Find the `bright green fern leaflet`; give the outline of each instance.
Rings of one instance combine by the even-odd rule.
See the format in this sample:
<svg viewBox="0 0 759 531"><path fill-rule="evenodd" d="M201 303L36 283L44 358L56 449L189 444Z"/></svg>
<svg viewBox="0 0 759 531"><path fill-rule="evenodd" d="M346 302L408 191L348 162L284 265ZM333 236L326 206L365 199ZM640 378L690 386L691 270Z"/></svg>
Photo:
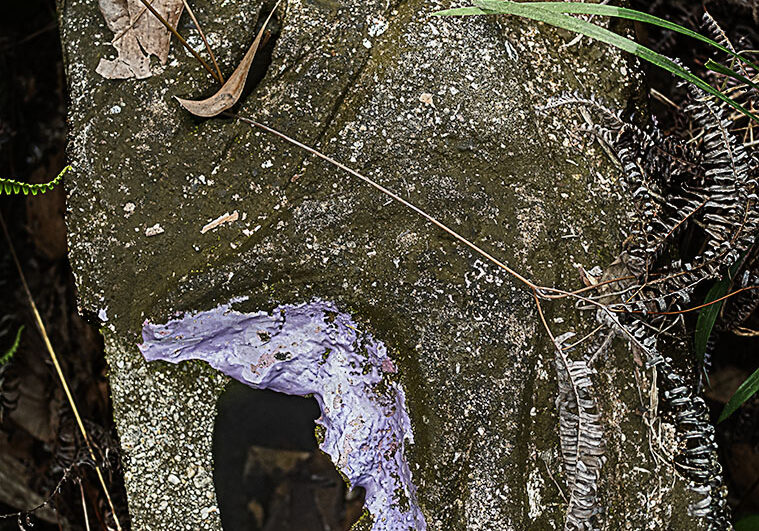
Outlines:
<svg viewBox="0 0 759 531"><path fill-rule="evenodd" d="M0 195L4 193L9 195L22 193L27 196L30 192L33 195L37 195L37 193L44 193L53 189L62 179L65 174L71 169L71 165L66 165L54 179L46 183L38 184L25 183L11 179L7 179L0 177Z"/></svg>
<svg viewBox="0 0 759 531"><path fill-rule="evenodd" d="M17 331L15 338L13 343L7 351L0 356L0 367L7 363L16 352L20 344L21 339L21 335L25 325L21 325Z"/></svg>

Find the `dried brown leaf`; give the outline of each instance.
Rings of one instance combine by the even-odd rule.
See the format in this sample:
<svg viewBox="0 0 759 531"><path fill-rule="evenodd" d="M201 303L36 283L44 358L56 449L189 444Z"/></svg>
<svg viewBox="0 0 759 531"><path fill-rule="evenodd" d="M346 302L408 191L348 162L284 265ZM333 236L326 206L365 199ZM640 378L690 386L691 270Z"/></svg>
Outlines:
<svg viewBox="0 0 759 531"><path fill-rule="evenodd" d="M213 117L235 105L241 96L249 71L271 18L279 5L279 0L268 16L241 62L233 73L216 94L204 100L190 100L176 97L177 101L188 111L198 117Z"/></svg>
<svg viewBox="0 0 759 531"><path fill-rule="evenodd" d="M159 20L145 9L145 7L140 0L99 0L99 7L109 28L117 38L112 43L117 52L117 58L112 60L101 59L96 71L105 78L112 79L146 78L152 75L149 56L154 55L158 58L161 64L165 64L168 58L171 35ZM152 0L151 4L171 25L176 26L183 9L183 0Z"/></svg>

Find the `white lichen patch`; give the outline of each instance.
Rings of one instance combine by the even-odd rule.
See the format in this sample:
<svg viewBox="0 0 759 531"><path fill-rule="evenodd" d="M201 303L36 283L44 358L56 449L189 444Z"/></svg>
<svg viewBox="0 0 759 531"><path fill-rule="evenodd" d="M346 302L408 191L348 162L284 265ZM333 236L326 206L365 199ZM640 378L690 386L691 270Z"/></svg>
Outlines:
<svg viewBox="0 0 759 531"><path fill-rule="evenodd" d="M161 223L157 223L145 229L145 236L149 237L154 236L161 234L165 232L163 227L159 224Z"/></svg>
<svg viewBox="0 0 759 531"><path fill-rule="evenodd" d="M542 491L544 487L544 481L536 469L532 468L530 471L527 481L526 486L528 505L528 517L532 520L534 520L543 513L544 507L542 497Z"/></svg>

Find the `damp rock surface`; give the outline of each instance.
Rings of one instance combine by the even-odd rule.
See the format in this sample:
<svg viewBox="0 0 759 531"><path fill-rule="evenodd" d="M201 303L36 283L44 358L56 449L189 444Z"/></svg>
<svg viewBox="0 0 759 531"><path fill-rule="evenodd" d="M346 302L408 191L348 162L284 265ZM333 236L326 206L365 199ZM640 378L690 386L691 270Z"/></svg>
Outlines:
<svg viewBox="0 0 759 531"><path fill-rule="evenodd" d="M172 97L201 98L219 88L174 40L166 66L155 65L153 77L142 80L105 80L95 72L100 59L113 53L111 34L93 1L68 0L60 3L62 38L71 103L70 173L67 178L69 247L82 309L108 318L103 324L117 427L121 440L134 530L220 530L212 477L211 435L216 401L228 378L203 362L146 363L139 351L143 322L166 323L186 313L206 312L239 296L248 298L234 308L244 314L269 313L277 307L327 299L386 347L403 391L414 440L403 451L428 530L550 529L563 527L566 489L559 450L554 357L525 286L490 265L414 214L348 175L277 138L225 117L198 121L183 111ZM553 95L576 90L601 96L614 106L625 107L636 94L638 66L599 44L529 22L503 17L441 19L430 14L453 3L427 0L287 0L273 24L278 33L262 81L243 98L236 112L268 124L366 174L434 215L536 282L567 288L581 287L577 264L588 270L611 263L625 235L626 195L599 147L576 141L577 112L541 113L535 109ZM607 443L598 507L604 529L691 529L683 483L652 453L658 442L640 412L646 373L623 347L598 360L595 379ZM192 6L227 76L241 59L272 3L202 0ZM546 305L546 318L557 334L574 327L580 337L596 323L567 304ZM202 43L184 17L178 27L200 51Z"/></svg>

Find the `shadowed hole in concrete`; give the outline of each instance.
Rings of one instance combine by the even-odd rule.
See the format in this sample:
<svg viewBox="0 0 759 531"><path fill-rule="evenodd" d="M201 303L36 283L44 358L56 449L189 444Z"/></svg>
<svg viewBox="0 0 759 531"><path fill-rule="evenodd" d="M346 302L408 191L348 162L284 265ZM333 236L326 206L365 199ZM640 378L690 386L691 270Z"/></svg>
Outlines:
<svg viewBox="0 0 759 531"><path fill-rule="evenodd" d="M361 517L364 501L363 488L350 492L328 456L318 449L314 421L321 414L316 399L289 395L266 390L256 390L233 380L219 400L213 440L214 480L224 531L258 530L263 531L327 531L347 530Z"/></svg>

